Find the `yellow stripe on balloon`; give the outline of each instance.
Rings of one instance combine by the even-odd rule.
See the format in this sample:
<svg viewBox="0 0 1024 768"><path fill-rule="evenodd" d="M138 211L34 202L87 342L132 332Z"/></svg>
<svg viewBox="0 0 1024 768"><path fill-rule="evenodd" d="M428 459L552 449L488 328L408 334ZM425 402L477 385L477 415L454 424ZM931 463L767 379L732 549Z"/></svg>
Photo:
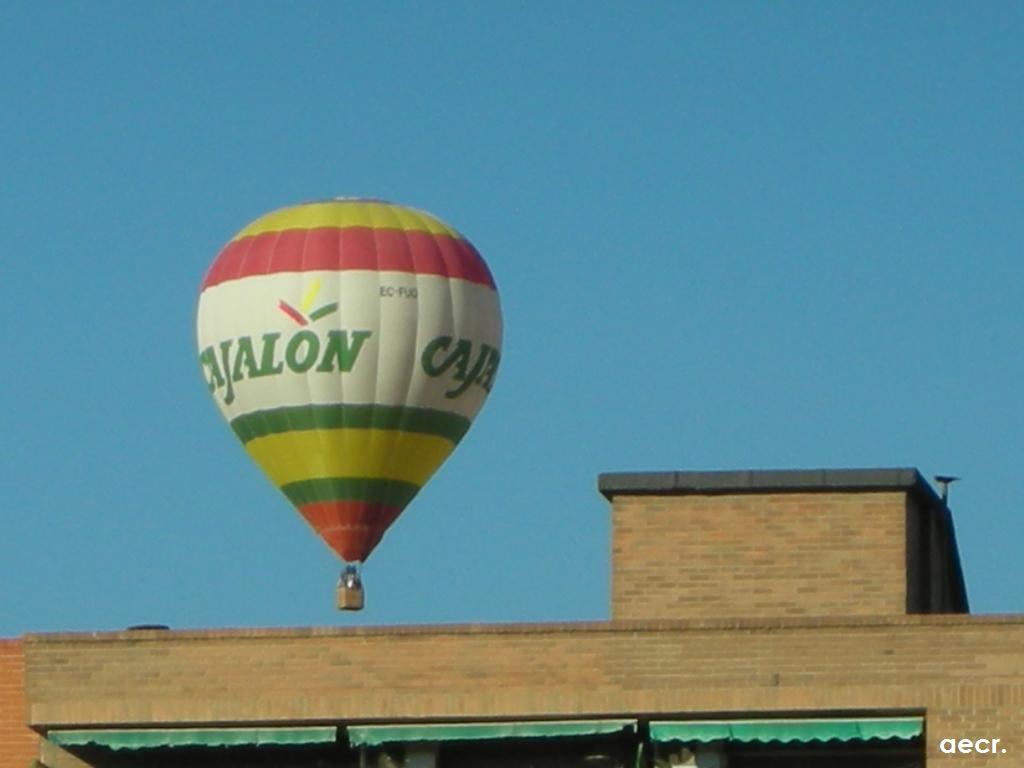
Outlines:
<svg viewBox="0 0 1024 768"><path fill-rule="evenodd" d="M245 446L248 453L277 486L318 478L345 477L396 480L422 486L454 449L454 443L439 436L393 430L349 428L345 429L302 430L263 436L250 441Z"/></svg>
<svg viewBox="0 0 1024 768"><path fill-rule="evenodd" d="M429 214L411 209L382 202L355 200L336 200L302 205L277 210L258 219L239 232L233 239L235 240L264 233L296 229L365 227L383 229L398 229L448 235L458 238L460 234Z"/></svg>
<svg viewBox="0 0 1024 768"><path fill-rule="evenodd" d="M321 283L320 280L314 280L302 298L301 308L304 313L308 313L321 287Z"/></svg>

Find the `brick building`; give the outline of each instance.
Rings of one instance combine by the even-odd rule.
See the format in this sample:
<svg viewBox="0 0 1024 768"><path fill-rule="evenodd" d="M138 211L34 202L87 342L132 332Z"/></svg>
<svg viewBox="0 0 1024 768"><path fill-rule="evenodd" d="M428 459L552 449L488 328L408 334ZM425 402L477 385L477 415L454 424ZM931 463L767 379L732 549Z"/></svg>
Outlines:
<svg viewBox="0 0 1024 768"><path fill-rule="evenodd" d="M47 634L0 642L0 768L26 768L34 758L46 766L345 766L349 768L461 768L485 763L580 768L718 768L1024 765L1024 616L970 616L949 508L914 469L874 470L611 474L598 481L612 508L611 618L608 622L340 629L336 628Z"/></svg>

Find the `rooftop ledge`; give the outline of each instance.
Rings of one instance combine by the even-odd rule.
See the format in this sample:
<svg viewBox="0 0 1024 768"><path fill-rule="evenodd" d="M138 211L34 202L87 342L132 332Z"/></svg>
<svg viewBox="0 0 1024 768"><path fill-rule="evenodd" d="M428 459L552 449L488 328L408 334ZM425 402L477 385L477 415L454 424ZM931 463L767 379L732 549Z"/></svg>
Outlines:
<svg viewBox="0 0 1024 768"><path fill-rule="evenodd" d="M802 493L852 491L901 491L917 495L930 504L941 505L941 500L931 486L916 468L880 468L876 469L812 469L723 471L631 472L601 473L598 478L598 490L610 500L619 495L710 495L752 493Z"/></svg>
<svg viewBox="0 0 1024 768"><path fill-rule="evenodd" d="M926 614L922 615L785 617L594 621L535 623L459 624L341 627L198 629L91 632L37 633L24 635L25 644L67 643L160 642L201 641L288 638L294 639L335 637L339 639L372 636L525 634L673 632L731 630L797 630L813 628L879 628L929 626L977 626L1024 625L1024 614Z"/></svg>

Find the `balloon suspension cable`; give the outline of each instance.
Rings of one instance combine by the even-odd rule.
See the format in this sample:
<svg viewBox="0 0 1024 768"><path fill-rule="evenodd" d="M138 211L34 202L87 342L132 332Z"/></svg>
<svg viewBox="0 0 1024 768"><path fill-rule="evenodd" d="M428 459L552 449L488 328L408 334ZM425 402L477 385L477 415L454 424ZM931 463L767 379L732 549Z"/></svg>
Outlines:
<svg viewBox="0 0 1024 768"><path fill-rule="evenodd" d="M349 564L341 571L337 587L337 609L342 610L361 610L364 605L364 592L357 564Z"/></svg>

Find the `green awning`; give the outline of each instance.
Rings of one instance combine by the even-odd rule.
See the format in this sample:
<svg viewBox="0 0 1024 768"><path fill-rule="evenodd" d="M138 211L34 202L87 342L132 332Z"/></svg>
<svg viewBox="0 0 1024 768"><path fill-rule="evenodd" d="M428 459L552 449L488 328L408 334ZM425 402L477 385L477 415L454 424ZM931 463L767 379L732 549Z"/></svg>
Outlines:
<svg viewBox="0 0 1024 768"><path fill-rule="evenodd" d="M695 742L704 743L717 741L802 743L837 740L846 742L855 741L899 739L908 740L921 736L923 729L922 717L903 718L779 719L654 722L650 724L651 740L657 742Z"/></svg>
<svg viewBox="0 0 1024 768"><path fill-rule="evenodd" d="M349 742L354 746L375 746L388 743L484 740L586 736L617 733L625 731L636 732L636 720L596 720L592 721L503 722L348 726Z"/></svg>
<svg viewBox="0 0 1024 768"><path fill-rule="evenodd" d="M323 744L336 742L336 727L297 727L293 728L231 728L209 729L142 729L120 730L66 730L48 731L46 738L53 743L62 746L100 746L115 750L132 750L168 747L214 747Z"/></svg>

